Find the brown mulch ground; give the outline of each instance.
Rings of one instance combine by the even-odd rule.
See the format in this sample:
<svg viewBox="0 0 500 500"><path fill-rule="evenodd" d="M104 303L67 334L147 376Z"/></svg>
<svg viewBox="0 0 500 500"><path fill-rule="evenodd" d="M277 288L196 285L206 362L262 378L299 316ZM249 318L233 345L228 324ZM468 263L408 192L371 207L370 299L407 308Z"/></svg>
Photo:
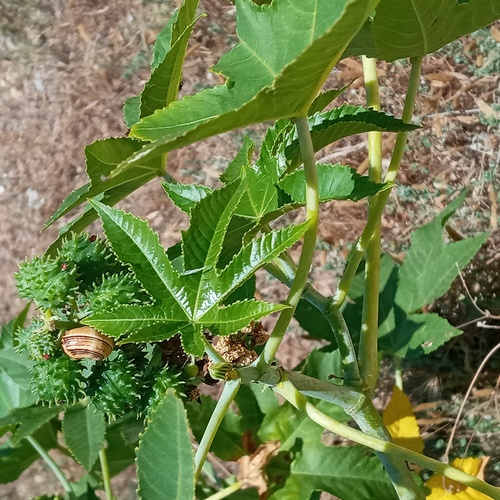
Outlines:
<svg viewBox="0 0 500 500"><path fill-rule="evenodd" d="M87 144L104 137L125 135L126 129L120 114L124 99L139 92L148 76L148 62L156 33L160 30L175 2L104 0L63 1L59 0L4 0L0 6L0 130L2 137L0 148L0 286L5 300L0 308L0 320L5 323L21 310L22 304L15 296L13 275L20 260L42 253L57 233L58 224L39 234L44 223L70 191L85 182L83 149ZM469 36L461 46L425 59L416 116L423 128L411 135L400 178L400 187L395 189L382 223L386 250L398 254L406 248L411 231L434 216L465 186L472 191L454 223L455 230L467 235L488 229L494 233L467 285L479 285L478 293L500 288L499 266L500 242L497 213L500 181L498 111L492 106L500 101L500 78L498 70L487 72L500 52ZM234 41L234 11L231 4L202 1L202 8L208 14L197 23L185 68L183 93L190 93L219 81L208 69ZM321 293L332 293L350 244L361 232L366 211L365 203L333 202L322 208L321 238L326 242L312 274ZM179 180L216 185L218 176L240 146L242 135L238 130L170 154L168 171ZM149 220L167 246L177 240L178 230L186 228L186 218L171 206L157 182L151 182L119 205ZM409 69L401 63L380 65L384 109L399 116ZM27 498L37 492L47 492L53 476L42 464L36 464L13 485L0 486L0 498ZM348 138L320 153L325 159L366 169L366 136ZM358 78L342 98L355 105L364 103L361 64L356 58L343 61L333 73L329 86L339 86ZM468 382L491 342L478 348L475 344L462 346L457 352L468 350L469 362L461 389ZM305 350L307 342L296 328L290 341L280 355L291 367L293 354ZM134 485L129 473L121 479L120 498L134 498ZM442 384L434 398L443 396L442 383L427 375L425 385ZM449 307L459 323L464 318L446 301L441 308ZM430 433L440 429L441 421L427 422ZM263 282L262 293L273 293L272 284ZM500 42L497 27L491 29L492 39ZM387 159L393 138L387 136Z"/></svg>

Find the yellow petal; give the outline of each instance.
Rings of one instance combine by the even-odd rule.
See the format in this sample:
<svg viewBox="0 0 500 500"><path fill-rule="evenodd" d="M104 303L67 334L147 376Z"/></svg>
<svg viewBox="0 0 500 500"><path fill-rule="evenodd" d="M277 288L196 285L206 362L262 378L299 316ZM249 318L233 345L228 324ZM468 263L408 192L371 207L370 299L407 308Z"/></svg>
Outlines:
<svg viewBox="0 0 500 500"><path fill-rule="evenodd" d="M440 474L435 474L426 482L426 486L431 490L431 494L427 496L427 500L443 500L447 499L454 500L491 500L491 497L488 496L453 480L447 478ZM452 466L461 470L480 479L484 479L484 469L489 460L489 457L476 458L470 457L465 459L456 459L452 462Z"/></svg>
<svg viewBox="0 0 500 500"><path fill-rule="evenodd" d="M424 448L424 444L412 407L411 403L406 395L398 387L394 386L391 399L387 407L383 413L383 421L395 443L406 448L422 454Z"/></svg>

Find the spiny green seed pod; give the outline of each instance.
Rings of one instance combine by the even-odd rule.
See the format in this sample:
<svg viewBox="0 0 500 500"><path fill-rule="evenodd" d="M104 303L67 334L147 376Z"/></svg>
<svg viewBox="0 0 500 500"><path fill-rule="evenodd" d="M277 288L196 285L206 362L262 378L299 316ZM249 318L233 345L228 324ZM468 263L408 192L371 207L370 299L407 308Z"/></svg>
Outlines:
<svg viewBox="0 0 500 500"><path fill-rule="evenodd" d="M129 362L122 353L118 353L118 356L113 360L105 360L101 366L96 368L95 375L91 381L91 394L92 401L97 408L107 414L110 420L114 420L122 416L136 406L139 400L140 394L140 374L133 364Z"/></svg>
<svg viewBox="0 0 500 500"><path fill-rule="evenodd" d="M30 384L35 394L42 403L54 403L58 404L69 403L73 403L85 397L84 386L85 388L85 379L82 373L82 368L80 364L64 356L65 357L53 358L41 361L33 366L32 371L32 378Z"/></svg>
<svg viewBox="0 0 500 500"><path fill-rule="evenodd" d="M185 381L180 378L181 374L176 372L167 366L162 369L162 371L156 376L156 380L153 386L147 405L146 413L153 411L158 405L165 394L168 388L174 388L180 396L185 397L185 393L186 385Z"/></svg>
<svg viewBox="0 0 500 500"><path fill-rule="evenodd" d="M95 286L81 297L80 304L81 310L91 313L105 312L113 309L122 304L126 304L139 303L141 299L145 301L148 297L132 274L121 273L110 276L105 276L101 284Z"/></svg>
<svg viewBox="0 0 500 500"><path fill-rule="evenodd" d="M29 346L32 335L36 332L45 329L45 324L42 320L38 318L34 318L30 324L25 328L19 328L15 333L15 343L16 341L15 350L20 356L28 358L31 355Z"/></svg>
<svg viewBox="0 0 500 500"><path fill-rule="evenodd" d="M33 360L50 359L58 350L58 337L56 333L52 332L46 328L34 330L28 343L29 357Z"/></svg>
<svg viewBox="0 0 500 500"><path fill-rule="evenodd" d="M104 274L108 273L119 272L125 268L119 263L110 249L103 240L95 236L91 236L86 233L78 235L74 234L68 239L64 241L59 250L58 255L59 260L63 262L70 262L75 265L81 278L82 285L82 289L89 289L96 283L100 283Z"/></svg>
<svg viewBox="0 0 500 500"><path fill-rule="evenodd" d="M78 288L78 284L76 272L76 268L63 262L47 257L34 257L33 259L20 264L19 272L15 276L18 292L20 297L28 300L33 300L40 306L45 309L52 308L56 309L62 307Z"/></svg>

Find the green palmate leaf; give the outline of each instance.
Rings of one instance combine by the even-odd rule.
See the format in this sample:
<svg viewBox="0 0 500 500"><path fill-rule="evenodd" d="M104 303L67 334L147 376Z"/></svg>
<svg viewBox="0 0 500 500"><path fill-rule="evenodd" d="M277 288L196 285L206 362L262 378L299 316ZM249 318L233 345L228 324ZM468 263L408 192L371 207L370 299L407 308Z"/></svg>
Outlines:
<svg viewBox="0 0 500 500"><path fill-rule="evenodd" d="M33 364L32 362L20 357L13 348L0 349L0 418L6 415L14 408L20 408L31 405L35 402L36 398L30 389L29 384L31 377L30 369Z"/></svg>
<svg viewBox="0 0 500 500"><path fill-rule="evenodd" d="M285 309L290 306L282 304L270 304L262 301L250 300L235 302L230 305L216 309L213 308L201 318L201 321L208 326L214 325L214 330L221 335L228 335L236 332L240 329L248 325L251 321L256 320L275 312Z"/></svg>
<svg viewBox="0 0 500 500"><path fill-rule="evenodd" d="M201 185L192 185L177 183L164 182L162 185L166 193L172 201L179 209L188 214L190 214L192 208L202 199L212 192L211 188Z"/></svg>
<svg viewBox="0 0 500 500"><path fill-rule="evenodd" d="M47 227L64 215L90 198L101 196L105 193L114 198L122 199L128 194L158 175L162 175L163 171L161 159L138 161L134 168L128 171L126 175L119 175L112 178L108 177L118 164L140 150L142 146L141 142L130 138L110 138L94 142L85 148L86 164L87 172L90 182L74 191L63 201L61 205L44 226ZM94 214L94 219L98 217Z"/></svg>
<svg viewBox="0 0 500 500"><path fill-rule="evenodd" d="M15 480L34 462L41 457L28 441L24 440L14 448L8 440L0 445L0 483L4 484ZM57 447L57 433L52 425L48 423L39 429L33 434L33 438L47 451Z"/></svg>
<svg viewBox="0 0 500 500"><path fill-rule="evenodd" d="M23 408L14 408L9 414L2 418L0 418L0 427L11 425L19 425L11 439L12 445L16 446L24 438L34 433L53 418L64 409L59 406L55 407L33 406Z"/></svg>
<svg viewBox="0 0 500 500"><path fill-rule="evenodd" d="M175 390L169 389L151 416L144 433L141 437L137 455L137 461L139 493L140 497L145 500L154 500L160 498L168 498L179 500L185 500L194 499L194 461L186 412L181 401L175 394Z"/></svg>
<svg viewBox="0 0 500 500"><path fill-rule="evenodd" d="M228 184L234 181L240 176L241 168L250 164L251 158L255 147L255 143L247 136L245 134L243 144L239 151L233 160L231 161L226 169L220 177L220 179L223 183Z"/></svg>
<svg viewBox="0 0 500 500"><path fill-rule="evenodd" d="M455 39L492 23L500 18L500 4L495 0L457 0L453 1L443 0L381 0L377 7L373 21L367 23L354 39L344 55L359 55L363 54L371 57L390 61L402 58L424 56L437 50Z"/></svg>
<svg viewBox="0 0 500 500"><path fill-rule="evenodd" d="M388 187L386 185L373 182L368 179L368 177L357 174L356 170L349 167L338 164L333 165L325 164L317 164L318 175L319 197L321 202L333 200L350 200L357 201L368 196L371 196ZM299 169L284 177L279 183L280 188L290 195L294 202L305 203L306 183L304 169Z"/></svg>
<svg viewBox="0 0 500 500"><path fill-rule="evenodd" d="M155 299L164 300L174 297L177 303L184 312L189 312L189 301L179 279L179 275L172 265L158 239L158 235L151 230L146 222L130 214L109 207L95 201L91 203L101 218L105 232L115 253L122 262L130 265L136 277L144 287Z"/></svg>
<svg viewBox="0 0 500 500"><path fill-rule="evenodd" d="M65 413L62 429L67 447L76 461L89 471L90 471L95 462L102 447L105 435L105 428L104 415L92 405L78 405L68 409Z"/></svg>
<svg viewBox="0 0 500 500"><path fill-rule="evenodd" d="M340 0L336 2L309 0L302 2L299 10L294 0L277 0L272 5L256 6L251 0L239 0L237 4L237 28L240 44L224 57L214 69L223 73L228 77L228 84L205 90L194 96L188 96L142 120L132 128L131 135L154 142L126 161L116 170L116 174L131 167L139 159L154 157L204 138L235 128L267 120L291 116L305 115L325 79L351 39L376 4L376 0ZM267 49L273 45L273 52Z"/></svg>
<svg viewBox="0 0 500 500"><path fill-rule="evenodd" d="M449 244L444 243L442 236L441 216L413 233L411 240L411 247L400 270L400 282L396 299L397 303L406 311L413 312L428 304L445 293L462 268L466 266L487 238L489 234L483 233L475 237Z"/></svg>
<svg viewBox="0 0 500 500"><path fill-rule="evenodd" d="M225 298L228 294L227 290L231 290L239 286L258 270L261 267L270 262L277 257L301 238L309 226L309 221L299 225L287 227L278 231L273 231L258 238L253 240L242 248L234 257L232 260L218 275L216 292L221 298Z"/></svg>
<svg viewBox="0 0 500 500"><path fill-rule="evenodd" d="M354 493L356 498L377 498L390 500L399 498L398 497L380 461L372 452L361 446L337 447L327 447L319 445L305 447L291 466L290 475L283 488L274 493L271 497L272 500L280 500L296 498L309 498L315 490L324 491L336 496L342 500L352 500Z"/></svg>
<svg viewBox="0 0 500 500"><path fill-rule="evenodd" d="M199 0L186 0L171 18L167 24L159 34L155 43L152 65L152 75L139 96L128 99L125 104L124 111L124 116L127 127L131 127L142 118L151 114L157 109L163 108L176 99L181 79L181 70L190 36L195 23L195 15Z"/></svg>
<svg viewBox="0 0 500 500"><path fill-rule="evenodd" d="M352 135L372 131L387 131L394 132L414 130L417 126L409 124L405 124L403 121L385 113L361 107L344 104L343 105L328 112L315 115L309 119L309 123L314 150L318 151L330 144L340 139ZM298 139L296 136L284 151L290 164L289 168L293 168L297 166L301 163L301 157Z"/></svg>
<svg viewBox="0 0 500 500"><path fill-rule="evenodd" d="M247 453L243 446L242 437L242 417L229 409L226 413L218 430L210 451L223 460L236 460ZM201 396L201 405L197 402L191 402L186 405L190 426L197 441L200 441L216 405L216 401L210 397L206 396Z"/></svg>

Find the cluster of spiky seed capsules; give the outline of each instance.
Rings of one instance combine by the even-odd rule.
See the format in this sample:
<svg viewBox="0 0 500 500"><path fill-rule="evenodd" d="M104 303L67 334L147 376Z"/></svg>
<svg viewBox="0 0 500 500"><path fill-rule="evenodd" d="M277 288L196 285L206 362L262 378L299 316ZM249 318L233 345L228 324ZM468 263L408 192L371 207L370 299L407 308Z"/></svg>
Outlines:
<svg viewBox="0 0 500 500"><path fill-rule="evenodd" d="M87 398L111 420L132 412L143 416L155 405L168 387L175 387L180 394L187 392L189 384L197 381L192 377L193 369L187 376L182 364L171 364L166 361L158 345L144 344L128 344L116 347L113 339L82 323L90 314L108 311L119 305L148 303L150 298L128 269L117 259L103 240L85 234L72 237L64 242L55 257L36 257L22 264L15 278L20 297L35 302L38 314L28 327L16 331L16 348L19 354L33 361L31 387L42 404L71 404ZM189 360L181 357L183 365Z"/></svg>

